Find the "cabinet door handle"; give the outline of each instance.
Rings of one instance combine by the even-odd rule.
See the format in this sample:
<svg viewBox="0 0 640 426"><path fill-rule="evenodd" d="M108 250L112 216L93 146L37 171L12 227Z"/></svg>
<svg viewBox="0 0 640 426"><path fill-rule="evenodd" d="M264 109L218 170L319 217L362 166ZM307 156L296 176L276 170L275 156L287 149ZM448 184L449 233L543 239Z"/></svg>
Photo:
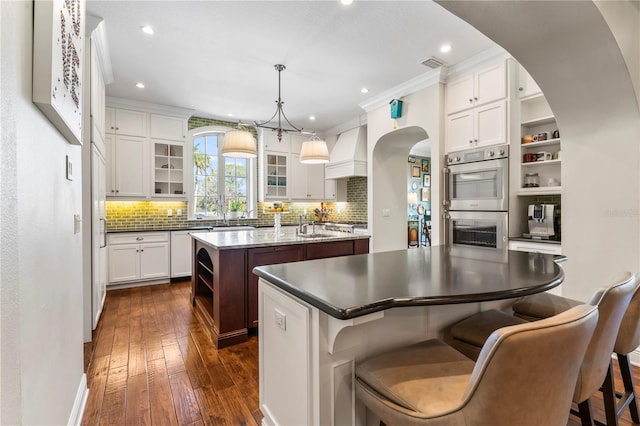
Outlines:
<svg viewBox="0 0 640 426"><path fill-rule="evenodd" d="M103 224L103 230L102 228L103 236L103 240L100 246L100 248L105 248L107 245L106 233L107 231L107 223L106 219L101 218L99 219Z"/></svg>
<svg viewBox="0 0 640 426"><path fill-rule="evenodd" d="M145 238L141 237L138 237L137 236L136 241L141 241Z"/></svg>

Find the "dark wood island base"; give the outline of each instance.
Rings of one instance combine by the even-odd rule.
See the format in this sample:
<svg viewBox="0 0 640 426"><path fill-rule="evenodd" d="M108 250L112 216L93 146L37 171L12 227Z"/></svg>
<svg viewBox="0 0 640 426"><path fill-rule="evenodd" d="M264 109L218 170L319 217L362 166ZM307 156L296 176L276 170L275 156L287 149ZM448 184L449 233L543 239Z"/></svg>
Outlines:
<svg viewBox="0 0 640 426"><path fill-rule="evenodd" d="M365 254L369 252L369 238L335 239L328 238L320 240L307 242L301 238L295 237L286 241L281 240L273 245L263 243L257 244L224 244L208 241L202 234L194 234L193 247L192 302L200 319L206 325L217 348L223 348L248 340L250 330L258 327L258 277L252 273L253 267L266 265L358 254ZM244 233L259 231L237 231Z"/></svg>

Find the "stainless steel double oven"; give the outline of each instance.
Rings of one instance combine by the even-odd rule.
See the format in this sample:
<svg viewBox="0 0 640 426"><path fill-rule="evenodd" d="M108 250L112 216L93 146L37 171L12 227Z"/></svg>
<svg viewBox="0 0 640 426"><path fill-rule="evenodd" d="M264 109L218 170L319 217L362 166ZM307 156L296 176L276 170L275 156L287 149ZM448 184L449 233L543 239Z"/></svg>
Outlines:
<svg viewBox="0 0 640 426"><path fill-rule="evenodd" d="M445 195L443 203L445 210L444 214L447 243L454 244L500 248L506 248L508 241L508 174L508 145L498 145L450 153L445 156Z"/></svg>

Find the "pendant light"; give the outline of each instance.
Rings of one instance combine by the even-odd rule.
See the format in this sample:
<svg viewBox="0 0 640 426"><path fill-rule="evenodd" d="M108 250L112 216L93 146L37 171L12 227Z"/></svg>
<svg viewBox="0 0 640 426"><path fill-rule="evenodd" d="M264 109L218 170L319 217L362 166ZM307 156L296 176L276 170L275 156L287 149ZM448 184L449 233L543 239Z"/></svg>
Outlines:
<svg viewBox="0 0 640 426"><path fill-rule="evenodd" d="M255 140L252 133L241 128L240 122L237 129L226 132L223 138L221 148L221 154L226 157L243 158L253 158L257 157L257 149Z"/></svg>
<svg viewBox="0 0 640 426"><path fill-rule="evenodd" d="M308 140L303 142L300 153L300 162L307 164L320 164L329 162L329 152L325 141L314 135Z"/></svg>

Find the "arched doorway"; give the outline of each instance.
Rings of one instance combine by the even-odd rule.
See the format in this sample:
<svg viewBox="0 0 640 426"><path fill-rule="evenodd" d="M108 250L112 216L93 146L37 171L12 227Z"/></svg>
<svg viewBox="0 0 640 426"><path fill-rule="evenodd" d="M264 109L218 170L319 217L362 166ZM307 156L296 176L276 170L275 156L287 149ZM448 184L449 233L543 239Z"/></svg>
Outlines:
<svg viewBox="0 0 640 426"><path fill-rule="evenodd" d="M406 170L407 158L411 149L415 144L430 137L423 128L418 126L408 126L385 134L376 141L371 158L372 165L369 186L373 192L370 197L371 201L370 230L372 232L371 251L376 252L404 249L407 247L407 217L406 213L407 197L407 185Z"/></svg>

